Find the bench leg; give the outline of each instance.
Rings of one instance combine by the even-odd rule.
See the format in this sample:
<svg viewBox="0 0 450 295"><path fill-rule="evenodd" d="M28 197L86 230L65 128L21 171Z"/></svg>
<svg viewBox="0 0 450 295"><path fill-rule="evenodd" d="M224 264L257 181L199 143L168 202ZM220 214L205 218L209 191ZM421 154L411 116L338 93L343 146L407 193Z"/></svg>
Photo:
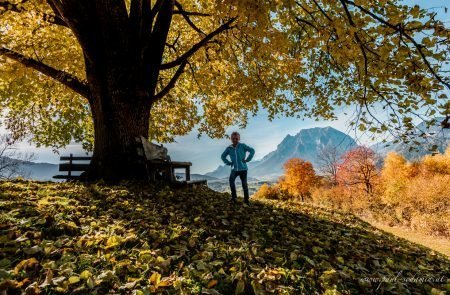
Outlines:
<svg viewBox="0 0 450 295"><path fill-rule="evenodd" d="M168 169L170 172L170 182L175 182L176 177L175 176L175 172L173 167L172 166Z"/></svg>
<svg viewBox="0 0 450 295"><path fill-rule="evenodd" d="M190 168L188 165L186 168L185 175L186 181L190 181L191 180L190 173Z"/></svg>
<svg viewBox="0 0 450 295"><path fill-rule="evenodd" d="M150 166L148 169L149 173L148 171L149 175L149 178L151 182L155 182L156 180L156 169L154 167Z"/></svg>

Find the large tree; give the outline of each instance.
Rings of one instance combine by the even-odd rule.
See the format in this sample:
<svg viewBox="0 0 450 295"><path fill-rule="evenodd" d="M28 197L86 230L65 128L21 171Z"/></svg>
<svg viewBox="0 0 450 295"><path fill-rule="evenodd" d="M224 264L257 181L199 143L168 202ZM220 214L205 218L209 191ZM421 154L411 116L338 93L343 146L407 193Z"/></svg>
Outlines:
<svg viewBox="0 0 450 295"><path fill-rule="evenodd" d="M223 136L227 126L238 123L245 125L249 114L255 114L260 107L267 108L271 119L277 114L302 115L334 119L339 106L352 105L357 107L357 124L361 130L403 132L411 128L411 115L424 116L448 112L449 104L442 91L449 81L443 74L443 64L447 59L449 32L433 12L403 5L400 1L300 0L114 0L0 0L0 95L5 125L19 138L30 137L35 143L59 148L74 140L82 142L94 151L88 177L93 178L112 178L133 177L137 167L134 144L137 135L164 142L178 135L185 134L197 126L200 133L215 137Z"/></svg>

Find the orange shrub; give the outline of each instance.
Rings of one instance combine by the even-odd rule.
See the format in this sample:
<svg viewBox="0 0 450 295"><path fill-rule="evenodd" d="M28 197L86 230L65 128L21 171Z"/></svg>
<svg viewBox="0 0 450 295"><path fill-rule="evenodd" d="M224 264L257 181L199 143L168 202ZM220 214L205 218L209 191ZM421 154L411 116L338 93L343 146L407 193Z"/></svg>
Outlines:
<svg viewBox="0 0 450 295"><path fill-rule="evenodd" d="M413 163L409 163L400 155L393 153L387 155L382 172L382 190L380 191L381 201L377 209L373 203L371 211L376 211L377 220L384 221L388 220L390 224L399 224L409 226L413 229L436 235L450 236L450 149L447 149L446 153L433 156L429 155Z"/></svg>
<svg viewBox="0 0 450 295"><path fill-rule="evenodd" d="M266 183L265 182L253 196L254 198L269 199L279 199L281 198L281 194L277 184L272 186L271 186Z"/></svg>
<svg viewBox="0 0 450 295"><path fill-rule="evenodd" d="M298 158L293 158L289 160L284 164L285 175L280 178L279 185L281 190L285 192L289 195L295 198L300 197L303 202L307 196L309 196L312 189L317 184L319 180L315 173L314 169L311 163Z"/></svg>
<svg viewBox="0 0 450 295"><path fill-rule="evenodd" d="M423 173L433 174L437 174L450 175L450 148L449 146L444 154L438 154L433 156L429 155L425 156L422 160L421 162L422 170Z"/></svg>

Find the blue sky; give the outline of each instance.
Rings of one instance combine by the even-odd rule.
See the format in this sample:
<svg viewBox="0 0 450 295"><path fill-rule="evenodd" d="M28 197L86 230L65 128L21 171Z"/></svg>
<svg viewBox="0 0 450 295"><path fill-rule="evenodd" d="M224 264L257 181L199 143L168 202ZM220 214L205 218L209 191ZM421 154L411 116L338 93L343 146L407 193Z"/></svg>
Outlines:
<svg viewBox="0 0 450 295"><path fill-rule="evenodd" d="M302 129L316 127L323 127L330 126L342 131L348 133L348 123L349 117L342 114L338 120L334 121L316 121L308 119L303 120L295 118L279 118L270 122L267 117L267 111L261 110L256 116L250 119L246 129L240 129L231 127L227 130L230 132L235 130L241 132L241 141L256 148L255 160L261 158L268 153L276 149L277 144L281 142L284 137L289 134L294 135ZM221 164L220 154L230 142L226 139L213 139L203 136L199 139L197 137L198 132L194 130L189 135L176 138L176 143L167 144L170 154L173 160L189 161L193 162L192 172L197 173L203 173L211 171ZM445 14L444 7L446 6L450 8L450 0L407 0L403 2L412 5L417 4L424 8L432 8L437 12L440 19L444 21L450 22L450 12ZM59 156L53 153L51 149L45 148L37 148L27 143L22 143L19 147L21 151L34 152L36 156L36 161L58 163ZM79 154L83 153L79 145L70 145L65 150L61 150L59 154L66 154L70 153ZM362 137L361 139L363 143L368 143L366 138ZM350 135L355 135L351 131Z"/></svg>

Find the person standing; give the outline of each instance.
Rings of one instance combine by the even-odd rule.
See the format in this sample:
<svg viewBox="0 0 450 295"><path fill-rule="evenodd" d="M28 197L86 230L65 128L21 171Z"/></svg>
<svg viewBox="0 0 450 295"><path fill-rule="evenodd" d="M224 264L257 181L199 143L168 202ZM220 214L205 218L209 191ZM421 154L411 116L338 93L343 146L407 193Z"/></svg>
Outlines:
<svg viewBox="0 0 450 295"><path fill-rule="evenodd" d="M225 149L221 156L222 161L227 165L232 166L232 168L229 179L230 188L231 190L232 202L236 202L237 197L236 190L235 181L238 176L240 177L244 193L244 203L249 206L249 194L248 189L247 176L248 168L246 163L251 161L255 153L254 149L243 143L240 143L240 134L237 132L233 132L231 135L231 140L232 144ZM229 155L230 160L226 159Z"/></svg>

